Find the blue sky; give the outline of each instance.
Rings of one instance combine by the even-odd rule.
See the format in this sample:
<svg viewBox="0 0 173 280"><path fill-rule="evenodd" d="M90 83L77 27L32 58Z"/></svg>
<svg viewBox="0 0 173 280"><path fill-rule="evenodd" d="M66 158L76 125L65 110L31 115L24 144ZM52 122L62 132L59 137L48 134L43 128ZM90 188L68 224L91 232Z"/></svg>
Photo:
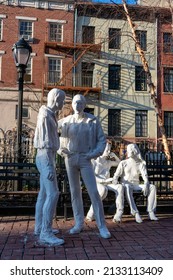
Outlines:
<svg viewBox="0 0 173 280"><path fill-rule="evenodd" d="M106 3L113 3L122 4L122 0L111 0L113 1L109 0L93 0L93 2ZM127 4L136 4L136 0L126 0L127 2Z"/></svg>

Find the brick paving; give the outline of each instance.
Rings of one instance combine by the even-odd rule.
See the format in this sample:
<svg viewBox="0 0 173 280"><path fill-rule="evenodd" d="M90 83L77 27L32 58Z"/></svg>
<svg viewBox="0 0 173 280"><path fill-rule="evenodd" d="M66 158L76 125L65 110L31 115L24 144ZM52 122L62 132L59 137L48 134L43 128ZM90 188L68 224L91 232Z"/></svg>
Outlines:
<svg viewBox="0 0 173 280"><path fill-rule="evenodd" d="M68 230L72 227L74 222L72 218L66 221L62 218L58 217L56 221L54 221L54 226L60 228L60 233L56 236L64 238L66 244L57 247L40 245L33 233L34 225L34 216L4 216L0 217L0 260L58 260L129 260L173 260L173 214L159 214L159 221L149 221L147 216L142 216L144 220L142 224L137 224L131 216L123 216L123 220L121 224L113 224L111 216L106 216L107 225L112 235L111 239L104 239L99 236L95 221L91 222L85 222L84 230L80 234L72 235L68 235Z"/></svg>

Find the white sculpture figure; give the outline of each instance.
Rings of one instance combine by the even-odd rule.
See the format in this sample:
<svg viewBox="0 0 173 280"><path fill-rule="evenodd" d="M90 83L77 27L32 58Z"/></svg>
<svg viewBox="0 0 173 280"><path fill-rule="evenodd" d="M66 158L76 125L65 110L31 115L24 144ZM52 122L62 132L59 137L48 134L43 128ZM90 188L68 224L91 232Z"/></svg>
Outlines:
<svg viewBox="0 0 173 280"><path fill-rule="evenodd" d="M57 151L59 148L58 124L57 123L55 114L57 111L62 109L64 103L65 95L64 91L57 89L53 89L48 93L47 100L47 106L43 105L39 111L35 133L34 142L34 147L37 148L36 163L38 169L40 173L40 190L38 196L36 205L35 222L35 234L39 236L41 242L47 243L51 245L60 245L64 243L64 240L57 238L54 234L59 231L52 229L52 223L55 210L59 196L55 166L55 162Z"/></svg>
<svg viewBox="0 0 173 280"><path fill-rule="evenodd" d="M95 219L101 235L104 238L110 238L110 233L106 226L104 216L103 205L97 190L96 181L91 161L91 159L96 158L102 154L105 148L106 140L100 124L98 120L94 115L83 112L86 105L86 101L84 95L76 94L72 101L72 106L75 113L59 121L59 127L61 127L61 148L59 152L62 156L65 156L65 163L70 186L72 205L75 223L74 227L70 229L70 234L79 233L83 229L84 221L84 213L80 180L80 174L89 194L94 210Z"/></svg>
<svg viewBox="0 0 173 280"><path fill-rule="evenodd" d="M131 213L135 218L137 223L141 223L142 219L136 206L133 196L133 191L138 190L142 190L145 197L146 195L147 197L147 211L150 219L153 220L157 220L159 219L155 216L156 204L156 187L153 185L149 183L148 178L147 172L146 165L145 161L142 159L138 146L135 144L129 144L127 147L127 159L121 161L119 164L113 177L113 183L117 185L118 179L120 176L121 178L121 182L125 189L126 198L129 204ZM144 182L143 184L140 184L139 177L141 173L142 178Z"/></svg>
<svg viewBox="0 0 173 280"><path fill-rule="evenodd" d="M102 200L105 199L108 193L108 190L114 191L116 196L116 207L117 209L113 219L114 222L120 222L121 220L124 208L124 189L122 184L112 184L110 181L110 170L112 166L117 167L120 161L120 160L115 154L111 152L111 143L107 142L106 147L103 154L95 160L92 160L93 165L95 173L97 185L97 188L100 196ZM92 204L86 216L86 220L92 221L94 217L94 214ZM113 160L110 159L112 158Z"/></svg>

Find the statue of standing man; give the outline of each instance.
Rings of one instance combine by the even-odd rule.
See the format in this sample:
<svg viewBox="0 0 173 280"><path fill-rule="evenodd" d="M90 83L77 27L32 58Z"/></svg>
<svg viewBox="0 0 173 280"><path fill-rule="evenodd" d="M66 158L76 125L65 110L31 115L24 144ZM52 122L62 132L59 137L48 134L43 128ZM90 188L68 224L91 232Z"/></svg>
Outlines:
<svg viewBox="0 0 173 280"><path fill-rule="evenodd" d="M40 190L37 198L35 218L35 234L39 236L40 242L46 243L50 245L60 245L64 243L64 240L58 238L53 234L58 232L57 230L53 230L52 227L53 218L59 196L59 192L57 183L56 170L56 156L59 146L58 125L56 119L56 115L57 111L61 110L63 106L65 98L65 94L62 90L54 88L48 93L47 100L47 106L43 105L39 111L35 133L34 142L34 147L37 149L36 162L37 167L40 173Z"/></svg>

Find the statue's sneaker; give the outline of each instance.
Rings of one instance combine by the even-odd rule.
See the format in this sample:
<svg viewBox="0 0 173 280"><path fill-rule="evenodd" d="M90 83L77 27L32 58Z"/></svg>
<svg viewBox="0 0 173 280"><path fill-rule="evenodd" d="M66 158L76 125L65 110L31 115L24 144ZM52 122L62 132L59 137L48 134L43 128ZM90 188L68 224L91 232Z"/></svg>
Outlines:
<svg viewBox="0 0 173 280"><path fill-rule="evenodd" d="M137 213L136 212L135 217L137 223L142 223L143 222L141 217L139 213Z"/></svg>
<svg viewBox="0 0 173 280"><path fill-rule="evenodd" d="M52 227L52 233L56 235L57 233L58 235L59 231L58 229L53 229ZM39 236L41 232L41 230L35 230L34 233L34 235Z"/></svg>
<svg viewBox="0 0 173 280"><path fill-rule="evenodd" d="M58 238L53 235L53 233L51 234L40 234L40 239L38 240L42 243L54 246L58 246L61 245L65 243L63 239Z"/></svg>
<svg viewBox="0 0 173 280"><path fill-rule="evenodd" d="M100 228L99 230L100 234L101 237L107 239L111 237L111 235L107 228L105 226L104 228Z"/></svg>
<svg viewBox="0 0 173 280"><path fill-rule="evenodd" d="M116 213L113 218L113 222L116 223L120 223L122 218L122 213Z"/></svg>
<svg viewBox="0 0 173 280"><path fill-rule="evenodd" d="M93 221L94 219L94 217L92 216L87 215L85 219L88 221Z"/></svg>
<svg viewBox="0 0 173 280"><path fill-rule="evenodd" d="M148 215L150 220L152 220L157 221L158 219L155 215L153 211L151 212L149 212Z"/></svg>
<svg viewBox="0 0 173 280"><path fill-rule="evenodd" d="M69 234L76 234L80 233L83 229L83 227L79 226L75 226L69 230Z"/></svg>

